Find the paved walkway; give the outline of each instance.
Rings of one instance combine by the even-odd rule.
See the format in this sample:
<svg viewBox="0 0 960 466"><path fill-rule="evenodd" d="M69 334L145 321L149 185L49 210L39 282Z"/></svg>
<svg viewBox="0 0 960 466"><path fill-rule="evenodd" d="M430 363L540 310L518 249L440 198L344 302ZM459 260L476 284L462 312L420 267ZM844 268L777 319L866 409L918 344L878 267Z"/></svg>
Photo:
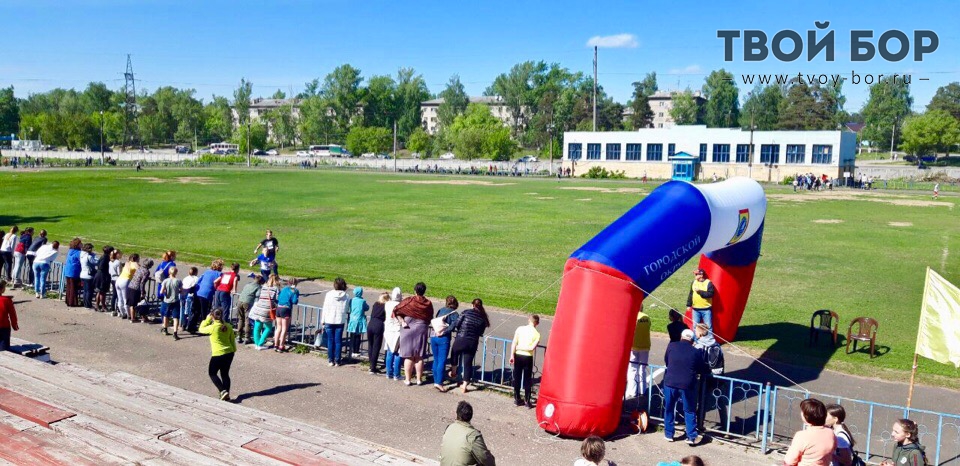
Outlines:
<svg viewBox="0 0 960 466"><path fill-rule="evenodd" d="M281 354L241 347L231 373L236 397L241 404L263 410L428 458L438 458L440 439L446 426L453 421L456 402L469 399L475 410L474 424L483 431L488 445L497 456L498 464L572 464L579 454L579 441L552 438L537 427L533 411L515 407L509 399L494 390L478 390L464 395L455 390L441 395L429 386L406 387L402 383L367 374L365 367L350 366L331 368L315 353L309 355ZM31 295L15 291L21 330L15 336L51 346L54 360L74 363L104 372L123 371L212 397L215 391L206 374L209 345L206 337L187 337L178 342L160 334L158 325L136 324L81 308L68 308L57 300L35 301ZM776 456L763 456L753 450L713 443L691 448L682 442L666 443L658 433L615 439L608 444L608 458L619 465L653 465L662 460L674 460L695 452L712 465L769 465L776 461ZM522 320L522 316L503 316L509 319ZM306 284L304 292L316 285Z"/></svg>

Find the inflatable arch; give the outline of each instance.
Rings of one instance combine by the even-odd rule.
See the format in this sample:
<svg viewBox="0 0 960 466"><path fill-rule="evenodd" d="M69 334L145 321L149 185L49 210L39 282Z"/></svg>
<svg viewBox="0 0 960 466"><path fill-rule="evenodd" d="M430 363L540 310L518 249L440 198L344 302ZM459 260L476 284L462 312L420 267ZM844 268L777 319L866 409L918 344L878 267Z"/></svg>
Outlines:
<svg viewBox="0 0 960 466"><path fill-rule="evenodd" d="M700 264L717 288L713 303L713 327L719 341L733 341L749 294L760 249L766 203L762 187L750 178L734 178L723 182L700 186L678 180L665 183L571 255L567 261L545 361L537 406L537 418L542 428L551 433L574 437L612 434L619 424L630 348L632 343L636 317L644 298L693 257L701 253Z"/></svg>

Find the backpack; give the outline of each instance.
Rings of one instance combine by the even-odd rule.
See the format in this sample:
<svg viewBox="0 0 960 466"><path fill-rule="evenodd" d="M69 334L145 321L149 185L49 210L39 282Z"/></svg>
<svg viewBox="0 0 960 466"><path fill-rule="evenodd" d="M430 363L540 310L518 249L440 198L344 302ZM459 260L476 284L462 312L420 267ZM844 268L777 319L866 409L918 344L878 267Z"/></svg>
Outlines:
<svg viewBox="0 0 960 466"><path fill-rule="evenodd" d="M719 344L715 344L704 349L704 355L706 362L710 369L712 374L717 375L724 375L724 358L722 350Z"/></svg>
<svg viewBox="0 0 960 466"><path fill-rule="evenodd" d="M850 450L852 455L852 459L851 466L867 466L866 462L859 456L851 445ZM837 435L842 435L847 438L848 444L852 444L852 440L850 436L845 432L841 432Z"/></svg>

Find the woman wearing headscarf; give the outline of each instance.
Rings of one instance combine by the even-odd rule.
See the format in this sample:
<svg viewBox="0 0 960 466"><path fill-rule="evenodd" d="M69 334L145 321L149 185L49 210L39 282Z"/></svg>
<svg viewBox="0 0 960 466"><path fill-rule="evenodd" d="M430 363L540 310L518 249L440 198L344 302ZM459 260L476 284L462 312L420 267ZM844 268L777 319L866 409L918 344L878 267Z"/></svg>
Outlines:
<svg viewBox="0 0 960 466"><path fill-rule="evenodd" d="M395 287L390 294L390 300L386 302L384 307L386 316L384 335L384 342L386 346L385 354L386 375L388 379L392 379L401 380L400 373L401 358L399 352L400 333L402 328L401 321L395 316L394 311L399 304L402 298L402 294L399 287Z"/></svg>

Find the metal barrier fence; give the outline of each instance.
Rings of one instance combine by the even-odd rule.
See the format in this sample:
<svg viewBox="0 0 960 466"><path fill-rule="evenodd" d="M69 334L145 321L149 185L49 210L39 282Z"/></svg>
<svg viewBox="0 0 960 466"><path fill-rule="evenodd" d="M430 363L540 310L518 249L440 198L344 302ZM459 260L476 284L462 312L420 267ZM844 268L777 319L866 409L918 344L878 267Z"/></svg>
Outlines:
<svg viewBox="0 0 960 466"><path fill-rule="evenodd" d="M47 291L56 291L59 295L61 287L63 263L59 262L52 262L46 279L47 283ZM27 284L32 287L34 278L32 267L25 259L17 277L14 277L19 283L24 284L24 289L28 288Z"/></svg>
<svg viewBox="0 0 960 466"><path fill-rule="evenodd" d="M838 403L846 408L846 424L851 431L856 450L865 461L878 461L893 451L893 441L890 436L891 425L899 418L909 418L917 422L920 433L920 443L926 447L927 457L933 465L960 465L960 415L905 407L800 390L723 376L712 376L699 393L699 405L703 406L703 425L706 431L760 443L760 450L765 454L773 447L787 447L796 431L803 429L798 413L801 400L815 397L826 403ZM509 352L511 340L497 337L484 337L475 360L480 364L475 369L476 383L501 388L512 388L514 374L509 364ZM289 340L293 343L326 350L326 339L322 333L321 307L299 303L292 311ZM640 372L650 390L645 398L647 412L652 419L663 421L665 404L662 384L657 383L666 367L657 365L648 365ZM63 289L62 262L51 263L51 270L48 280L61 296ZM536 393L541 375L541 363L547 347L540 345L534 355L533 383ZM151 278L146 285L145 298L148 303L157 304L156 284ZM365 334L360 337L360 360L367 360L367 343ZM237 317L238 295L234 294L230 311L231 321ZM348 358L351 352L350 344L345 337L343 349ZM682 407L678 402L678 419L682 419Z"/></svg>
<svg viewBox="0 0 960 466"><path fill-rule="evenodd" d="M771 386L769 392L770 427L768 431L768 442L784 444L788 443L794 432L801 429L798 413L800 401L814 397L826 403L835 403L844 406L846 413L846 424L851 431L856 450L866 462L885 457L893 450L894 442L890 436L893 423L900 418L909 418L918 424L920 443L926 447L927 460L933 465L960 464L960 415L923 410L831 395L814 393L785 387Z"/></svg>

